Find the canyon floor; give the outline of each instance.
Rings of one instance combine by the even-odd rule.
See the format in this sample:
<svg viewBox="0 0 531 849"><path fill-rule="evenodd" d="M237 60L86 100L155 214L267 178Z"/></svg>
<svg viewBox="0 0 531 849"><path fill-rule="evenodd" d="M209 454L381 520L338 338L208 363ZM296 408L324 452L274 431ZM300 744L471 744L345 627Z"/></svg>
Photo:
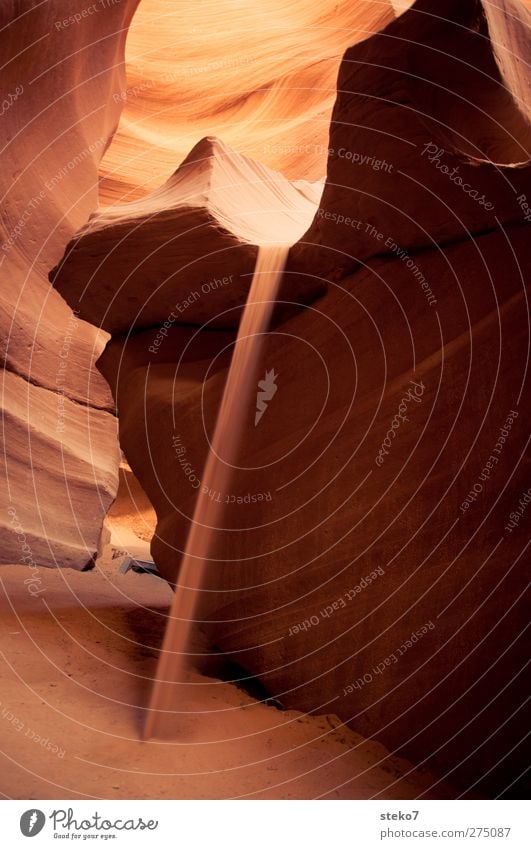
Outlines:
<svg viewBox="0 0 531 849"><path fill-rule="evenodd" d="M41 569L31 595L21 579L21 565L3 567L1 574L0 607L4 629L0 662L2 667L0 791L5 798L63 799L104 798L218 799L233 798L289 798L386 799L439 798L453 795L427 773L415 771L408 762L391 756L380 744L359 737L332 715L310 716L262 704L233 683L195 673L190 683L191 697L184 709L192 712L172 742L141 742L141 728L171 595L168 586L155 576L130 572L121 575L114 561L104 557L92 572Z"/></svg>

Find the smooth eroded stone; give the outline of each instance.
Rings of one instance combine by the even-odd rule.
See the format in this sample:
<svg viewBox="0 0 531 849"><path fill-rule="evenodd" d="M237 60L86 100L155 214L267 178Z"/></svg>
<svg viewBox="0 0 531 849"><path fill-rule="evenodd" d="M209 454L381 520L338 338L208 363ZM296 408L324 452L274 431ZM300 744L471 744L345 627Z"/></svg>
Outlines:
<svg viewBox="0 0 531 849"><path fill-rule="evenodd" d="M472 0L421 0L381 32L347 50L339 71L338 94L331 122L326 186L313 224L292 253L292 268L311 273L316 270L337 279L371 256L429 248L496 228L500 222L522 223L526 218L521 199L531 198L531 125L526 119L521 90L526 87L529 100L529 80L522 80L525 51L522 32L531 15L520 3L520 21L510 25L504 43L495 47L503 57L504 77L519 87L513 94L500 73L489 34L489 26L481 4ZM500 9L493 9L489 21L503 35L505 18ZM516 48L514 54L505 49L508 43Z"/></svg>
<svg viewBox="0 0 531 849"><path fill-rule="evenodd" d="M35 4L5 3L0 11L0 40L3 65L0 134L2 154L2 215L0 225L0 267L3 284L0 296L0 331L5 369L3 407L6 423L0 507L0 562L19 561L21 554L8 510L15 510L37 564L83 568L96 550L103 517L116 491L118 457L115 415L112 395L94 364L105 344L106 336L81 320L49 284L48 273L63 255L64 247L98 204L98 165L117 124L122 104L111 96L125 86L123 55L127 29L136 5L135 0L124 0L83 16L79 5L51 1ZM56 429L59 422L66 423L64 434Z"/></svg>
<svg viewBox="0 0 531 849"><path fill-rule="evenodd" d="M240 315L232 310L245 304L256 259L258 245L281 241L292 244L305 232L313 218L322 185L303 182L291 183L280 174L233 151L217 139L205 138L197 144L182 164L163 186L144 198L127 204L104 208L95 213L67 247L62 262L49 274L54 286L83 318L115 335L158 325L181 323L227 327L236 325ZM316 284L290 286L284 297L305 302L316 295Z"/></svg>

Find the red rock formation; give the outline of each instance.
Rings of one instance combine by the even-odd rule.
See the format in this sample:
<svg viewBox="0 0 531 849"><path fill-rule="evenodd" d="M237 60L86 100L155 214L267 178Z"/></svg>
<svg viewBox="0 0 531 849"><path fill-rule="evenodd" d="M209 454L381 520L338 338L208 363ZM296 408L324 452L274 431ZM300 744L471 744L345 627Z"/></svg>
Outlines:
<svg viewBox="0 0 531 849"><path fill-rule="evenodd" d="M122 61L125 38L137 0L69 7L51 0L29 8L14 0L0 10L4 62L1 99L3 172L5 176L0 261L7 283L0 298L0 318L5 340L4 357L8 372L51 394L36 393L7 375L6 397L7 436L16 449L16 457L6 450L3 469L7 494L0 522L0 559L20 559L20 542L4 509L16 507L18 520L31 538L32 557L40 564L66 563L80 568L95 551L102 519L116 489L116 473L109 478L109 456L116 470L115 423L109 414L93 419L99 442L91 441L92 410L111 411L113 400L93 365L106 339L80 320L74 321L72 313L49 287L45 276L60 257L67 242L97 205L98 165L118 122L123 105L130 99L127 121L123 125L111 158L106 158L103 192L122 185L113 167L131 167L130 136L137 136L139 93L134 76L143 73L138 63L161 49L167 63L167 47L160 44L159 7L145 2L131 44L131 74L126 82ZM328 24L326 10L322 10L296 48L274 88L282 93L288 81L310 89L319 78L323 90L314 89L311 106L306 100L295 123L305 131L297 142L312 146L313 167L323 159L322 133L314 127L325 128L333 94L333 79L346 30L361 35L390 19L391 8L381 3L377 9L351 9L335 18L336 32ZM266 88L270 81L268 68L278 64L278 38L273 30L274 47L242 83L241 96L250 102L249 87ZM62 479L61 436L67 426L74 438L69 445L78 465L74 480ZM277 161L279 143L286 144L277 134L273 140L270 128L257 139L260 151ZM164 96L168 96L168 77L182 87L179 114L183 115L187 96L177 67L170 74L167 64L162 71ZM43 416L52 430L39 438L38 457L32 442L43 411L55 411L56 426L48 415ZM215 84L225 98L223 122L234 109L233 97L217 75ZM186 78L190 82L198 62L197 45L188 44ZM59 546L55 519L58 511L66 517L67 535ZM270 91L267 108L278 114L278 91ZM15 386L25 388L28 404L13 401ZM141 92L160 96L160 89L142 79ZM36 501L35 491L44 492L48 486L55 499ZM321 62L316 65L312 43L319 38ZM167 158L167 134L161 133L157 141ZM234 72L232 64L221 62L221 75ZM288 26L283 41L293 46L293 34ZM211 110L220 114L220 100L209 101ZM86 516L75 531L80 504ZM23 474L25 452L33 469ZM309 162L308 152L297 151L297 158ZM83 448L90 443L92 451L88 462ZM257 59L247 43L247 59ZM293 100L288 131L293 126Z"/></svg>
<svg viewBox="0 0 531 849"><path fill-rule="evenodd" d="M312 272L316 266L335 274L351 271L359 260L391 251L385 243L387 237L403 249L428 248L495 228L498 221L522 223L522 210L517 198L523 193L531 194L529 170L529 124L515 104L511 90L504 85L489 38L487 20L479 2L418 0L415 6L379 33L346 51L339 75L338 94L331 122L327 180L317 217L294 253L294 266ZM522 47L513 54L504 51L506 68L518 68L524 56ZM520 26L511 25L510 46L531 16L520 4ZM492 9L491 15L500 31L506 18Z"/></svg>
<svg viewBox="0 0 531 849"><path fill-rule="evenodd" d="M292 253L286 280L336 279L323 299L270 332L256 383L274 368L278 388L257 426L252 406L230 492L203 492L201 476L233 342L232 334L172 326L155 347L153 330L112 340L99 362L118 403L122 444L160 519L152 550L163 576L174 583L196 498L217 498L227 506L202 599L203 624L213 643L261 680L285 705L318 712L333 710L356 729L431 765L463 786L500 791L521 770L523 633L525 580L522 572L523 534L508 521L528 487L522 456L527 437L523 416L529 335L523 273L530 256L523 194L529 196L529 130L495 64L481 7L477 2L421 2L381 33L352 49L344 60L331 132L328 176L319 215ZM81 281L83 248L79 240L68 273Z"/></svg>
<svg viewBox="0 0 531 849"><path fill-rule="evenodd" d="M65 12L64 4L52 1L29 8L21 2L4 3L0 12L2 53L2 120L0 129L3 169L3 201L0 243L0 263L4 284L0 300L0 314L6 370L4 377L5 444L2 474L5 482L0 513L0 559L40 565L69 565L81 569L97 548L102 519L117 489L116 425L110 393L93 365L106 339L74 315L48 283L47 273L64 251L64 245L97 205L98 163L117 124L121 105L110 96L124 85L123 52L125 33L135 6L134 0L102 8L79 19Z"/></svg>
<svg viewBox="0 0 531 849"><path fill-rule="evenodd" d="M231 150L217 139L206 138L199 142L173 175L161 188L142 199L98 211L67 247L64 259L50 274L50 279L72 307L78 310L86 320L112 333L125 333L162 324L164 332L175 323L198 324L209 321L214 326L235 326L239 313L232 308L244 306L256 260L258 245L282 240L290 244L298 240L312 222L322 185L303 182L291 183L281 175ZM296 301L299 291L289 291L290 298ZM303 285L299 289L302 298L309 287Z"/></svg>
<svg viewBox="0 0 531 849"><path fill-rule="evenodd" d="M126 48L127 86L117 95L124 103L123 117L101 167L101 202L113 203L140 197L163 184L200 138L217 135L230 147L294 180L304 177L309 180L322 179L326 166L328 127L336 92L337 72L344 49L385 26L395 16L389 0L347 2L299 0L287 3L272 0L250 3L237 0L169 3L165 0L142 0L129 29Z"/></svg>
<svg viewBox="0 0 531 849"><path fill-rule="evenodd" d="M528 329L524 311L525 297L518 265L529 258L526 232L517 228L416 258L438 298L432 308L406 264L378 259L331 291L318 306L285 323L270 338L258 380L266 369L276 369L278 390L257 428L250 408L239 466L229 492L202 492L201 473L215 414L223 387L230 335L197 333L174 328L157 357L148 353L149 333L110 344L101 361L103 372L116 387L122 443L160 518L152 550L162 574L174 581L196 497L225 501L226 512L213 559L203 615L216 621L208 628L213 643L261 680L283 703L308 710L333 710L352 726L419 760L436 750L431 764L443 774L464 762L452 778L466 784L487 773L521 736L519 716L504 724L521 698L519 675L526 656L521 636L527 612L521 595L527 585L521 562L522 536L504 529L528 482L520 454L527 438L522 404ZM518 752L491 777L494 785L519 764ZM493 732L487 752L480 745Z"/></svg>
<svg viewBox="0 0 531 849"><path fill-rule="evenodd" d="M220 532L203 607L213 641L264 682L282 701L310 710L333 709L356 727L422 759L429 753L435 766L467 784L479 776L502 782L498 759L520 738L522 723L510 715L520 703L519 675L525 656L520 636L526 614L521 599L525 584L519 569L522 541L504 526L526 483L520 457L525 438L521 407L527 338L521 270L529 256L522 211L514 197L529 180L528 170L501 169L495 164L470 165L473 147L484 160L522 161L508 137L518 132L523 147L524 129L481 37L485 27L462 29L478 19L476 4L447 5L456 25L426 18L425 3L347 56L340 80L356 61L359 96L340 91L330 147L361 148L371 134L373 164L331 160L322 209L308 237L317 243L311 259L326 266L326 248L356 257L388 252L333 289L317 307L289 321L271 338L263 366L278 372L278 391L258 429L252 426L252 411L231 493L201 493L201 470L208 447L201 421L209 432L223 385L225 361L195 342L197 353L186 347L192 334L174 328L160 359L148 355L147 334L108 347L101 365L117 393L123 443L158 511L159 523L153 550L163 574L174 579L196 496L226 500L225 532ZM444 153L496 208L488 211L418 151L421 144L441 143L441 121L449 140ZM450 110L485 71L494 79L475 103L482 120ZM442 70L459 90L434 100L435 120L425 112ZM405 36L408 48L384 53L390 73L373 69L384 47ZM473 240L467 234L494 227L493 211L510 226ZM425 60L441 46L447 47L444 70ZM337 222L350 216L364 222L362 235ZM392 150L393 174L374 164ZM478 67L464 77L462 55L473 56ZM208 339L221 350L229 340L212 333ZM174 415L165 414L169 398L179 401ZM403 144L388 147L393 126ZM420 69L430 84L410 83ZM433 249L411 256L411 248L430 245ZM492 117L481 112L492 94ZM465 119L463 147L455 144ZM433 242L460 241L441 250ZM351 125L366 127L353 136ZM509 766L518 769L517 753Z"/></svg>

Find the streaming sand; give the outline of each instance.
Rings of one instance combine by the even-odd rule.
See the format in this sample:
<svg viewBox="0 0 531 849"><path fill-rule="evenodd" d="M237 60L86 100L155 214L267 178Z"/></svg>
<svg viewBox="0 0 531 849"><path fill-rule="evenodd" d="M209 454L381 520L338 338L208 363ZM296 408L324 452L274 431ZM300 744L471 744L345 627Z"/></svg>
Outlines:
<svg viewBox="0 0 531 849"><path fill-rule="evenodd" d="M239 443L245 420L252 406L251 397L256 390L255 374L290 245L270 245L260 247L251 287L237 337L220 408L196 503L166 631L144 730L145 738L168 739L182 734L184 728L189 728L190 718L181 716L180 710L188 711L188 703L195 688L186 682L187 655L195 614L204 580L213 538L222 521L222 505L215 500L201 496L203 491L229 491L232 466L236 462Z"/></svg>

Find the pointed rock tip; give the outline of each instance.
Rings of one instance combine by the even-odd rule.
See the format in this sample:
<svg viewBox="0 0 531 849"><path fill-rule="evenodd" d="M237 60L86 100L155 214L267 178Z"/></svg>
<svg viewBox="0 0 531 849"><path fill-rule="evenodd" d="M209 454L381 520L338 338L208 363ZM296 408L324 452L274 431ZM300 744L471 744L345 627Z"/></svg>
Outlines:
<svg viewBox="0 0 531 849"><path fill-rule="evenodd" d="M215 136L207 136L198 141L191 150L183 161L180 167L186 164L203 161L215 156L226 155L233 152L225 143Z"/></svg>

